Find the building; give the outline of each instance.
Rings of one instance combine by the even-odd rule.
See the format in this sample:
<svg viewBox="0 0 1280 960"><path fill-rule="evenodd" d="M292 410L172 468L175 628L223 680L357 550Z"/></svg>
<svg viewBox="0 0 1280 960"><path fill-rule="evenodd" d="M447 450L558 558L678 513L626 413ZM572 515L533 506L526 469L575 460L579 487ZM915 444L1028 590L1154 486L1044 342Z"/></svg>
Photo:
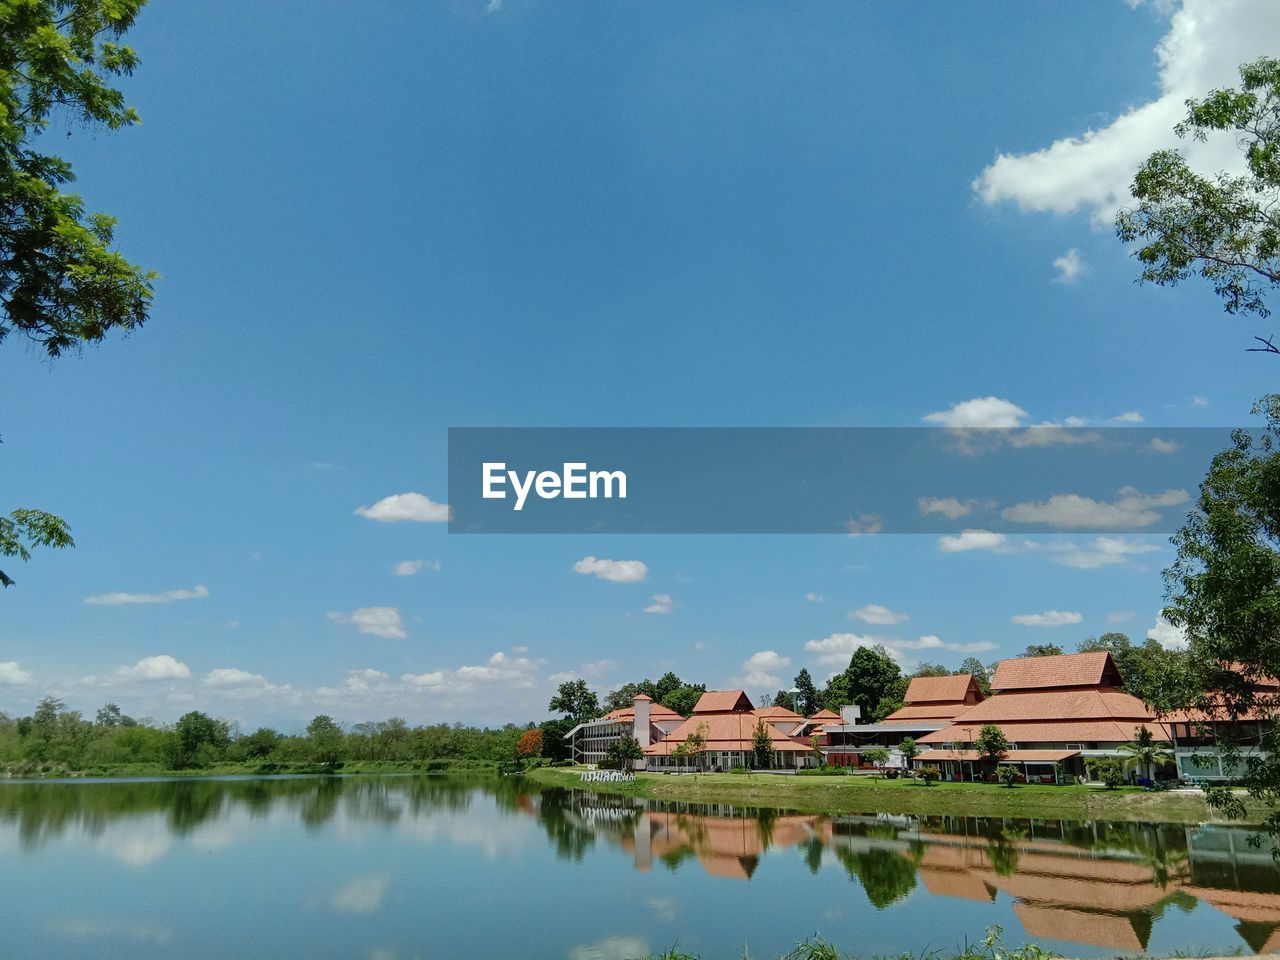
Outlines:
<svg viewBox="0 0 1280 960"><path fill-rule="evenodd" d="M903 766L898 748L908 735L918 741L924 736L946 728L962 713L984 700L984 694L972 675L966 673L940 677L916 677L911 680L905 695L903 706L875 724L857 724L853 718L824 723L822 745L827 762L833 765L861 765L861 752L872 747L887 747L890 751L890 766Z"/></svg>
<svg viewBox="0 0 1280 960"><path fill-rule="evenodd" d="M1224 780L1240 776L1249 757L1269 757L1263 746L1275 728L1277 709L1280 705L1280 681L1265 675L1246 679L1255 700L1254 706L1233 719L1224 707L1208 710L1196 708L1176 711L1161 718L1168 727L1179 776L1200 780ZM1235 764L1225 751L1232 747L1238 754ZM1242 667L1232 666L1233 670L1244 674Z"/></svg>
<svg viewBox="0 0 1280 960"><path fill-rule="evenodd" d="M992 696L958 713L954 721L919 738L921 744L930 748L916 759L918 763L938 764L947 778L969 780L990 777L974 744L983 726L993 724L1001 729L1011 746L1001 763L1014 764L1028 781L1054 783L1091 774L1084 760L1091 757L1125 757L1119 746L1132 742L1140 729L1149 729L1157 739L1166 740L1170 734L1143 702L1123 690L1123 678L1107 651L1001 660L991 684Z"/></svg>
<svg viewBox="0 0 1280 960"><path fill-rule="evenodd" d="M635 698L631 707L616 709L597 719L580 723L566 734L571 744L571 758L581 764L597 765L605 761L609 747L627 737L634 737L643 748L659 740L684 722L684 717L672 710L654 702L647 695L641 694Z"/></svg>
<svg viewBox="0 0 1280 960"><path fill-rule="evenodd" d="M772 744L771 769L793 769L816 765L817 760L810 745L787 732L804 726L805 718L781 708L755 709L743 690L708 691L701 696L691 716L664 737L645 749L648 768L660 771L691 769L723 771L738 767L755 768L754 738L758 723L764 723ZM682 756L682 747L691 737L701 737L701 744L691 756Z"/></svg>

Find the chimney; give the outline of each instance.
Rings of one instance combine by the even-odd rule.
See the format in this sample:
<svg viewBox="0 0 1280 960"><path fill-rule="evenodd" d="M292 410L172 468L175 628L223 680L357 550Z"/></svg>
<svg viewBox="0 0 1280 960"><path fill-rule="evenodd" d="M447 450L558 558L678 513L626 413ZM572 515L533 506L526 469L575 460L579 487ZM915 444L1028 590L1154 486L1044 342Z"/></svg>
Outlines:
<svg viewBox="0 0 1280 960"><path fill-rule="evenodd" d="M633 735L643 749L651 744L650 733L651 729L650 716L650 705L653 699L646 695L640 694L634 698L634 716Z"/></svg>

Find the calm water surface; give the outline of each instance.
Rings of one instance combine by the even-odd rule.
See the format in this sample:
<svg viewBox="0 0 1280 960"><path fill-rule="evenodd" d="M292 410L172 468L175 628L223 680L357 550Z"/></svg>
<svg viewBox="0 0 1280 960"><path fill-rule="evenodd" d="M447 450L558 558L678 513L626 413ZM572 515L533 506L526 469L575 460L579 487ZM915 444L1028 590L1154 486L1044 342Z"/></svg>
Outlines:
<svg viewBox="0 0 1280 960"><path fill-rule="evenodd" d="M1123 952L1280 951L1280 875L1269 854L1248 846L1248 831L1235 827L954 817L772 815L730 806L664 804L546 789L514 780L392 777L0 783L0 954L6 957L101 958L365 958L375 960L422 958L621 960L678 944L707 958L774 957L815 931L860 954L951 947L998 922L1011 943L1033 940L1069 956L1112 956Z"/></svg>

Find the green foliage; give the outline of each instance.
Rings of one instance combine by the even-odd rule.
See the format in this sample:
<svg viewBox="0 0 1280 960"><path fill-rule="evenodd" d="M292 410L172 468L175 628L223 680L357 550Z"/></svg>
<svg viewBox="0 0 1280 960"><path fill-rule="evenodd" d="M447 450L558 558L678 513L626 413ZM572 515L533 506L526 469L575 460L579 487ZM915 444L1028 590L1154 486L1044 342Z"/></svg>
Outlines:
<svg viewBox="0 0 1280 960"><path fill-rule="evenodd" d="M903 758L906 765L912 772L914 778L915 772L913 762L920 752L919 746L913 737L905 736L899 746L899 751Z"/></svg>
<svg viewBox="0 0 1280 960"><path fill-rule="evenodd" d="M912 674L912 677L942 677L952 675L952 671L941 664L927 663L922 663Z"/></svg>
<svg viewBox="0 0 1280 960"><path fill-rule="evenodd" d="M706 690L705 684L683 684L663 696L658 702L662 705L686 717L692 715L695 705Z"/></svg>
<svg viewBox="0 0 1280 960"><path fill-rule="evenodd" d="M796 695L797 703L796 710L807 717L821 709L819 693L807 668L802 668L793 680L793 686L798 691Z"/></svg>
<svg viewBox="0 0 1280 960"><path fill-rule="evenodd" d="M758 719L754 729L752 739L753 764L760 769L767 769L772 766L773 758L773 740L768 726L763 719Z"/></svg>
<svg viewBox="0 0 1280 960"><path fill-rule="evenodd" d="M16 509L8 517L0 516L0 557L17 557L25 562L30 556L30 549L39 547L66 548L75 546L68 525L60 518L44 511L31 509ZM7 587L15 582L0 569L0 586ZM4 326L0 325L0 336Z"/></svg>
<svg viewBox="0 0 1280 960"><path fill-rule="evenodd" d="M1108 790L1113 790L1124 784L1124 764L1115 758L1103 757L1090 757L1085 760L1090 769L1096 777L1102 781Z"/></svg>
<svg viewBox="0 0 1280 960"><path fill-rule="evenodd" d="M919 768L918 774L921 780L925 782L926 786L929 786L941 779L941 771L939 767L934 765L924 765Z"/></svg>
<svg viewBox="0 0 1280 960"><path fill-rule="evenodd" d="M861 751L861 758L870 763L879 771L882 777L890 755L888 749L884 747L876 746Z"/></svg>
<svg viewBox="0 0 1280 960"><path fill-rule="evenodd" d="M998 778L1001 784L1007 788L1012 788L1017 783L1020 773L1018 769L1009 763L998 767Z"/></svg>
<svg viewBox="0 0 1280 960"><path fill-rule="evenodd" d="M1148 728L1137 728L1135 741L1120 745L1119 750L1127 754L1121 761L1126 769L1136 767L1140 776L1153 777L1159 766L1174 764L1174 756L1167 741L1157 740Z"/></svg>
<svg viewBox="0 0 1280 960"><path fill-rule="evenodd" d="M1054 656L1063 654L1064 650L1061 646L1053 643L1043 643L1039 644L1029 644L1021 655L1023 657L1033 657Z"/></svg>
<svg viewBox="0 0 1280 960"><path fill-rule="evenodd" d="M192 711L179 718L174 730L175 736L171 745L170 765L175 769L209 766L218 759L229 743L228 725L223 721L215 719L202 712Z"/></svg>
<svg viewBox="0 0 1280 960"><path fill-rule="evenodd" d="M990 695L990 686L991 672L978 658L971 656L965 658L954 672L959 675L967 673L973 676L984 695Z"/></svg>
<svg viewBox="0 0 1280 960"><path fill-rule="evenodd" d="M986 724L981 728L977 737L974 742L974 747L978 752L982 759L990 765L994 765L1007 754L1009 747L1009 741L1001 728L994 724Z"/></svg>
<svg viewBox="0 0 1280 960"><path fill-rule="evenodd" d="M652 698L655 702L687 717L692 713L694 705L706 689L705 684L688 684L670 670L656 682L646 679L637 683L630 682L607 694L604 704L605 711L630 707L637 695L643 694Z"/></svg>
<svg viewBox="0 0 1280 960"><path fill-rule="evenodd" d="M1241 87L1212 91L1204 100L1188 100L1186 118L1174 128L1178 136L1202 140L1219 132L1231 137L1243 153L1248 173L1235 177L1221 172L1209 178L1193 171L1177 150L1162 150L1151 155L1137 172L1131 190L1136 206L1117 215L1116 228L1121 241L1140 244L1134 254L1142 266L1141 280L1171 286L1196 274L1210 283L1230 314L1249 313L1267 317L1266 293L1280 282L1280 91L1280 61L1264 57L1240 67ZM1264 340L1270 353L1278 351Z"/></svg>
<svg viewBox="0 0 1280 960"><path fill-rule="evenodd" d="M1087 638L1077 646L1078 652L1110 652L1125 682L1125 690L1157 709L1169 709L1185 685L1186 657L1183 652L1167 649L1152 638L1136 646L1125 633L1109 632L1097 637Z"/></svg>
<svg viewBox="0 0 1280 960"><path fill-rule="evenodd" d="M586 680L578 679L562 682L559 686L556 694L549 702L548 711L564 714L578 722L593 719L601 715L601 712L597 695L587 687Z"/></svg>
<svg viewBox="0 0 1280 960"><path fill-rule="evenodd" d="M1172 705L1186 705L1233 720L1248 718L1262 722L1250 728L1261 731L1250 744L1258 749L1245 757L1235 736L1225 736L1216 744L1227 765L1236 769L1240 783L1268 810L1263 826L1275 845L1280 848L1280 724L1275 723L1280 707L1275 697L1259 690L1259 684L1280 674L1280 483L1280 396L1266 396L1253 410L1266 416L1265 430L1234 432L1231 446L1214 457L1200 490L1196 508L1173 539L1179 553L1175 562L1165 573L1168 595L1165 617L1185 630L1189 645L1185 679ZM1241 797L1226 790L1211 790L1209 801L1235 819L1246 816Z"/></svg>
<svg viewBox="0 0 1280 960"><path fill-rule="evenodd" d="M873 647L861 647L855 651L846 670L832 677L823 693L823 706L838 712L842 705L857 704L866 723L877 722L901 704L907 680L882 645Z"/></svg>
<svg viewBox="0 0 1280 960"><path fill-rule="evenodd" d="M633 761L638 761L644 758L643 749L636 738L629 736L624 736L614 743L610 744L606 751L606 766L616 770L631 769Z"/></svg>

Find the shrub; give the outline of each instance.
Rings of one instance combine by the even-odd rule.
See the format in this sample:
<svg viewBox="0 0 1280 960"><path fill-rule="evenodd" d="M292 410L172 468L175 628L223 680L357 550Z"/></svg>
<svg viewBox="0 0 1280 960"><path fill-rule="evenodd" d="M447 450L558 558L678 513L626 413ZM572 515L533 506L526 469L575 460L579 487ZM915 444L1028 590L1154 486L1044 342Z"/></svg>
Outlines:
<svg viewBox="0 0 1280 960"><path fill-rule="evenodd" d="M998 774L998 779L1005 787L1012 788L1017 782L1019 777L1019 773L1016 767L1008 764L1004 764L999 767Z"/></svg>
<svg viewBox="0 0 1280 960"><path fill-rule="evenodd" d="M918 773L920 778L927 786L931 786L935 782L941 779L941 771L939 767L931 765L920 766Z"/></svg>

